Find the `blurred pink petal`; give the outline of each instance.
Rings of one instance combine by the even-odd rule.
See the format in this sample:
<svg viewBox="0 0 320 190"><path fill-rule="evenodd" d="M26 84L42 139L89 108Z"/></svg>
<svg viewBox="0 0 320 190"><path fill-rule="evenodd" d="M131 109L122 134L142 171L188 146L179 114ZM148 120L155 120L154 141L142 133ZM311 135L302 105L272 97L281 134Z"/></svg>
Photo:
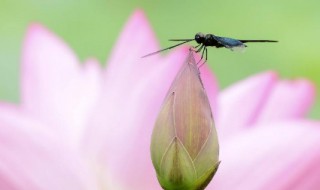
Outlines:
<svg viewBox="0 0 320 190"><path fill-rule="evenodd" d="M218 89L218 83L215 77L210 70L210 69L207 64L206 64L201 67L200 68L200 74L203 84L204 84L207 95L208 96L212 111L214 118L216 118L219 116L217 115L218 109L217 105ZM195 60L199 60L200 58L201 57L197 54L195 54Z"/></svg>
<svg viewBox="0 0 320 190"><path fill-rule="evenodd" d="M272 88L276 81L276 75L272 72L266 72L249 78L243 81L237 83L228 88L219 94L218 101L218 106L216 122L218 133L222 138L226 138L226 137L236 133L254 123L257 116L260 113L264 103L267 99Z"/></svg>
<svg viewBox="0 0 320 190"><path fill-rule="evenodd" d="M100 93L101 85L101 69L98 63L93 60L88 61L85 65L80 65L72 51L61 40L41 26L34 24L29 29L26 37L23 54L21 87L22 95L22 107L29 113L40 119L60 131L60 133L68 136L69 140L74 141L78 139L86 123L88 116ZM69 137L72 135L75 139Z"/></svg>
<svg viewBox="0 0 320 190"><path fill-rule="evenodd" d="M293 81L281 81L277 82L264 106L263 110L257 118L257 122L265 123L267 122L279 120L300 118L304 117L307 113L314 102L315 94L314 86L310 82L306 80L297 80Z"/></svg>
<svg viewBox="0 0 320 190"><path fill-rule="evenodd" d="M107 64L106 76L109 80L114 81L114 77L121 79L124 74L128 73L132 73L130 69L136 68L137 64L131 64L134 62L139 62L140 67L142 63L146 63L143 68L141 72L145 71L149 67L155 67L157 64L152 63L160 59L159 55L152 56L145 59L140 58L150 51L159 49L159 47L154 34L142 10L136 10L125 26L114 48L113 49ZM137 73L133 73L138 77L142 77Z"/></svg>
<svg viewBox="0 0 320 190"><path fill-rule="evenodd" d="M275 190L310 189L318 189L320 185L320 181L314 177L320 176L320 167L319 163L320 155L320 122L303 121L297 121L294 120L286 122L277 122L270 125L258 127L251 130L241 132L235 137L229 140L221 149L221 158L222 162L218 171L213 181L208 189L227 189L266 190L271 189Z"/></svg>
<svg viewBox="0 0 320 190"><path fill-rule="evenodd" d="M60 139L51 132L48 128L37 121L27 117L15 107L7 105L0 105L0 124L1 128L0 133L0 189L34 189L32 190L69 189L79 190L82 189L96 189L96 184L95 179L88 169L87 165L77 152L71 149L66 145L59 143Z"/></svg>

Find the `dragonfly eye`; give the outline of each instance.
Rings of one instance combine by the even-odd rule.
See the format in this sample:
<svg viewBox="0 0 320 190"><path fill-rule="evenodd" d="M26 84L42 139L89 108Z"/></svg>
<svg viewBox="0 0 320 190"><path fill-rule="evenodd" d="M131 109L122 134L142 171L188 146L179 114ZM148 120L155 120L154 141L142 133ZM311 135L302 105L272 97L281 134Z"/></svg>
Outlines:
<svg viewBox="0 0 320 190"><path fill-rule="evenodd" d="M199 44L203 43L204 39L204 34L199 32L199 34L198 32L195 36L195 41Z"/></svg>

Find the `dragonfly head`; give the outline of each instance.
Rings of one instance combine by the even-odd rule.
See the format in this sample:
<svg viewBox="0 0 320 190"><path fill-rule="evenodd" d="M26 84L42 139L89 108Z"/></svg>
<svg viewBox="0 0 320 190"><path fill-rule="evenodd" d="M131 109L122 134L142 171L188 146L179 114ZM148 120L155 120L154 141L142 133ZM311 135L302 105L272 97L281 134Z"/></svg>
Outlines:
<svg viewBox="0 0 320 190"><path fill-rule="evenodd" d="M199 32L199 34L198 32L195 36L195 41L199 44L203 43L205 38L205 35L204 34Z"/></svg>

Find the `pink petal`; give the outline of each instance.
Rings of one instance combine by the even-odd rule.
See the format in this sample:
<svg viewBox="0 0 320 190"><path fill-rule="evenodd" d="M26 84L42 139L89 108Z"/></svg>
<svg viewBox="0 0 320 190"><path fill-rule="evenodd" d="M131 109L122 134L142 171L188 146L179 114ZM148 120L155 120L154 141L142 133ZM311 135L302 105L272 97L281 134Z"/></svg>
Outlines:
<svg viewBox="0 0 320 190"><path fill-rule="evenodd" d="M204 87L210 102L211 107L214 118L214 119L219 116L217 115L216 115L218 111L217 108L217 104L218 88L218 84L214 75L208 65L209 64L206 64L200 67L200 76L203 82ZM200 58L199 54L193 54L195 55L195 59L196 61L200 59Z"/></svg>
<svg viewBox="0 0 320 190"><path fill-rule="evenodd" d="M145 63L143 67L143 72L147 71L149 67L154 67L156 61L160 58L160 54L144 58L141 57L153 51L160 50L154 34L142 10L137 10L130 18L123 30L114 48L107 64L106 76L109 81L116 82L118 78L120 81L123 75L124 77L127 73L131 73L133 69L142 64Z"/></svg>
<svg viewBox="0 0 320 190"><path fill-rule="evenodd" d="M275 123L266 126L262 126L258 128L252 128L241 133L228 141L225 145L221 147L221 164L215 177L207 189L228 189L263 190L290 190L318 189L320 186L319 175L320 177L320 167L319 163L320 155L320 123L308 121L289 121L291 122Z"/></svg>
<svg viewBox="0 0 320 190"><path fill-rule="evenodd" d="M305 116L314 102L315 94L315 90L313 84L306 80L297 80L293 81L280 81L276 84L269 97L264 107L262 112L257 119L257 122L265 123L280 120L297 118L301 118Z"/></svg>
<svg viewBox="0 0 320 190"><path fill-rule="evenodd" d="M19 112L17 108L7 105L0 105L0 189L31 189L35 190L66 189L74 190L87 189L97 189L92 173L85 166L84 160L81 160L79 154L61 142L61 138L56 138L55 134L39 122L27 117L25 113Z"/></svg>
<svg viewBox="0 0 320 190"><path fill-rule="evenodd" d="M51 127L55 127L61 130L61 134L74 136L74 138L68 138L73 141L78 138L87 119L88 112L96 101L100 92L101 84L101 74L99 73L101 69L96 61L92 60L84 66L79 64L72 51L59 39L40 25L32 25L29 29L25 42L23 54L22 79L21 78L22 88L22 105L25 110L45 122Z"/></svg>
<svg viewBox="0 0 320 190"><path fill-rule="evenodd" d="M263 107L264 106L263 102L267 100L270 91L275 83L276 78L276 74L272 72L267 72L249 78L243 81L241 81L228 88L221 93L218 98L218 107L216 120L216 124L219 136L223 138L230 135L234 134L241 130L242 128L247 127L254 123L257 116Z"/></svg>

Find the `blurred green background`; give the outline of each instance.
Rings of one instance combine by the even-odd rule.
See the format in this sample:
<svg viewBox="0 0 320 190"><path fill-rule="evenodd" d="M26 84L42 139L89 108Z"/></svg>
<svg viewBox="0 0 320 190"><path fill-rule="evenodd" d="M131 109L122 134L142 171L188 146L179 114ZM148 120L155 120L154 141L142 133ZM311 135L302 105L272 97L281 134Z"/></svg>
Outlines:
<svg viewBox="0 0 320 190"><path fill-rule="evenodd" d="M193 38L194 34L200 31L206 33L213 33L217 35L246 39L271 39L280 40L279 44L250 44L245 53L236 53L223 49L209 49L209 64L216 74L222 88L223 88L238 80L255 73L267 70L276 70L282 77L291 78L303 77L312 80L320 89L320 53L318 49L320 29L320 2L316 0L300 1L282 0L284 1L272 0L268 1L256 0L230 1L221 0L201 1L176 1L172 0L152 1L146 1L66 0L0 0L0 101L19 102L19 68L22 42L28 24L35 21L43 24L66 41L82 60L91 57L96 57L104 64L124 24L135 9L140 8L144 10L163 48L173 44L166 40L172 38ZM318 95L316 104L310 114L311 118L320 118L320 103ZM147 53L154 50L146 50Z"/></svg>

